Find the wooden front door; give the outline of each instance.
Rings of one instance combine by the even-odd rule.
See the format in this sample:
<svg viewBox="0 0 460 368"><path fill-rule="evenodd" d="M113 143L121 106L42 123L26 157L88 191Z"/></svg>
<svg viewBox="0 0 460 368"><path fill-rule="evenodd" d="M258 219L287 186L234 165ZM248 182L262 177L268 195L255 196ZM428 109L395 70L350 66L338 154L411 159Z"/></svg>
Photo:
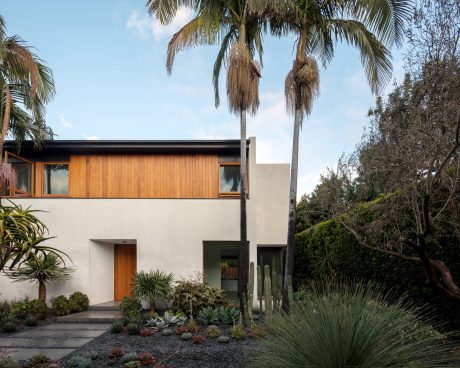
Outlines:
<svg viewBox="0 0 460 368"><path fill-rule="evenodd" d="M114 244L114 297L116 301L122 300L123 297L131 295L132 283L133 277L136 271L136 244Z"/></svg>

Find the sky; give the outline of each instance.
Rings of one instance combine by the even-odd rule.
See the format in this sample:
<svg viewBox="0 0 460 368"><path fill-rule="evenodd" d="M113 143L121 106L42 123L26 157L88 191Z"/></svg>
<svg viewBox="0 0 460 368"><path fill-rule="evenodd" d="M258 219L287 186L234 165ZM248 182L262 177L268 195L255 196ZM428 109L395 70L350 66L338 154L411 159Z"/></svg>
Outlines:
<svg viewBox="0 0 460 368"><path fill-rule="evenodd" d="M167 43L172 35L193 16L191 11L182 8L171 24L163 26L148 16L144 0L81 0L72 2L53 0L0 0L0 13L5 19L8 35L20 35L53 70L57 95L47 107L47 122L57 135L56 139L239 139L239 117L229 113L225 91L225 72L220 76L221 106L215 109L212 83L212 69L218 48L213 46L198 47L178 54L171 77L167 75L165 67ZM357 50L341 44L336 49L334 61L325 69L321 69L321 91L310 116L304 120L300 140L298 196L312 191L327 167L335 167L341 154L351 152L359 141L368 122L366 115L375 100L366 81ZM293 64L295 36L278 39L267 35L264 39L264 51L262 75L260 82L260 107L255 117L248 116L248 136L257 136L257 163L289 163L291 158L293 121L286 112L284 97L284 78ZM393 50L394 80L401 81L404 72L401 50ZM384 94L389 92L390 84Z"/></svg>

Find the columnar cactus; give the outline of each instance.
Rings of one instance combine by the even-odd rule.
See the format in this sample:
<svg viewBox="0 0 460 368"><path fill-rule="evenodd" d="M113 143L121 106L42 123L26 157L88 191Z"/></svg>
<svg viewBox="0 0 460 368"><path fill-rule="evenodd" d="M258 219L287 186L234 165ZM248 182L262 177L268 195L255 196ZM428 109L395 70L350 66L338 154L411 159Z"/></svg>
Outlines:
<svg viewBox="0 0 460 368"><path fill-rule="evenodd" d="M272 319L272 296L271 292L272 290L271 281L270 270L270 266L266 265L265 264L264 271L264 275L265 307L265 318L267 323L270 323Z"/></svg>
<svg viewBox="0 0 460 368"><path fill-rule="evenodd" d="M257 268L257 291L259 303L260 312L262 312L263 308L263 294L262 275L262 271L261 266L258 265Z"/></svg>

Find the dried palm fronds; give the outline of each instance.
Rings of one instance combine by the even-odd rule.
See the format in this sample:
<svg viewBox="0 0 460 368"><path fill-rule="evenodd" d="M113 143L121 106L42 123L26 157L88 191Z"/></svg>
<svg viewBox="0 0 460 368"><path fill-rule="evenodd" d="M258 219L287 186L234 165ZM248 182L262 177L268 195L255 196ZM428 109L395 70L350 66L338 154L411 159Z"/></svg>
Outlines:
<svg viewBox="0 0 460 368"><path fill-rule="evenodd" d="M294 114L296 109L300 109L308 115L310 114L313 102L319 95L319 85L320 81L318 65L314 58L307 57L301 61L294 61L294 66L288 74L285 81L285 94L287 111L292 114Z"/></svg>
<svg viewBox="0 0 460 368"><path fill-rule="evenodd" d="M235 42L230 51L228 62L227 81L227 93L230 111L237 113L244 110L249 110L250 114L255 114L259 105L259 101L258 90L260 74L260 68L257 62L253 60L251 54L247 45L239 42Z"/></svg>

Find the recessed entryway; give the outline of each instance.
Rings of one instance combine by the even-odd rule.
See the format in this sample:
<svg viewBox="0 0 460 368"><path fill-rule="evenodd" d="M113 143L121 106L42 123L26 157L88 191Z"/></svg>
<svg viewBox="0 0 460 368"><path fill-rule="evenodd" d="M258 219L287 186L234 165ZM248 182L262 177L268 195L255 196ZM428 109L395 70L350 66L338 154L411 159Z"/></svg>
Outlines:
<svg viewBox="0 0 460 368"><path fill-rule="evenodd" d="M123 298L131 295L133 277L134 277L137 267L137 259L136 244L114 244L114 298L117 302L123 299Z"/></svg>

